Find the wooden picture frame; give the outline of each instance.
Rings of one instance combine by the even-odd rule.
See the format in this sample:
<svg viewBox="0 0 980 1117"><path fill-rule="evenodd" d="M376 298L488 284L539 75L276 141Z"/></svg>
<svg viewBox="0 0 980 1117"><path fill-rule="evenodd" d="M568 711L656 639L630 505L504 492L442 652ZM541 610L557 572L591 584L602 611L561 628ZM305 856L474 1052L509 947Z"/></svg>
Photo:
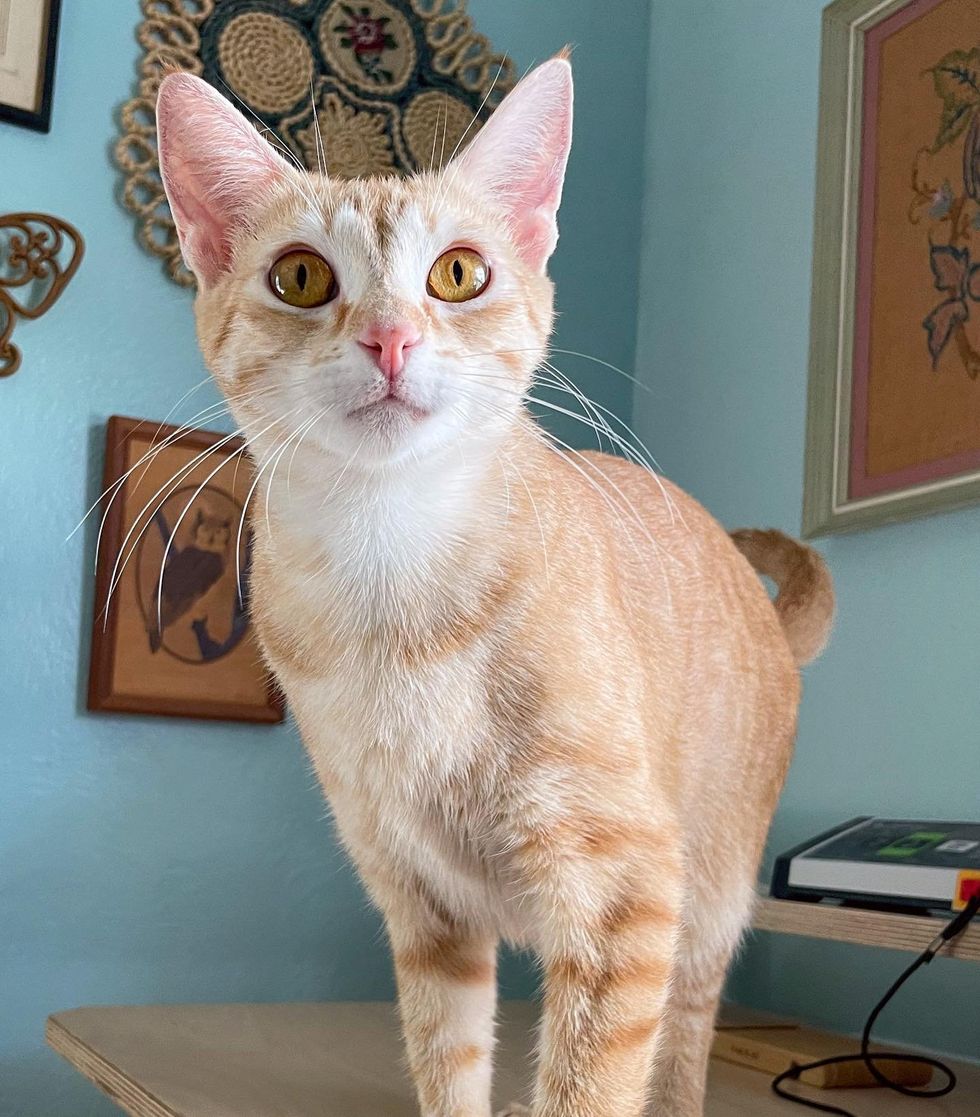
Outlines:
<svg viewBox="0 0 980 1117"><path fill-rule="evenodd" d="M284 720L283 699L262 659L247 613L251 534L242 518L253 475L241 438L113 415L107 423L104 481L104 522L98 547L88 699L89 710L270 723Z"/></svg>
<svg viewBox="0 0 980 1117"><path fill-rule="evenodd" d="M61 0L0 0L0 121L6 121L44 133L50 130Z"/></svg>
<svg viewBox="0 0 980 1117"><path fill-rule="evenodd" d="M980 499L980 307L980 273L973 265L980 257L980 47L975 0L837 0L824 10L823 23L803 529L806 537L866 527L961 506Z"/></svg>

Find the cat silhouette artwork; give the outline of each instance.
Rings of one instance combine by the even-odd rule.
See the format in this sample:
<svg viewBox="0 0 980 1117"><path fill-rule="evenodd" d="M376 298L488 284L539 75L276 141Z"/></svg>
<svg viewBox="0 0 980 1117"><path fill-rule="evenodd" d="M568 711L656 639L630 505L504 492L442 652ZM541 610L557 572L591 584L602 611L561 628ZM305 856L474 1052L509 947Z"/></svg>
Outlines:
<svg viewBox="0 0 980 1117"><path fill-rule="evenodd" d="M216 639L209 630L207 615L198 611L207 596L226 574L229 563L228 553L232 539L232 520L203 505L196 509L189 531L190 541L179 547L162 508L158 510L153 518L162 538L166 555L163 570L154 587L145 615L150 648L154 653L163 648L167 630L187 619L196 639L202 663L219 658L237 644L247 627L244 593L234 595L231 621L226 639Z"/></svg>

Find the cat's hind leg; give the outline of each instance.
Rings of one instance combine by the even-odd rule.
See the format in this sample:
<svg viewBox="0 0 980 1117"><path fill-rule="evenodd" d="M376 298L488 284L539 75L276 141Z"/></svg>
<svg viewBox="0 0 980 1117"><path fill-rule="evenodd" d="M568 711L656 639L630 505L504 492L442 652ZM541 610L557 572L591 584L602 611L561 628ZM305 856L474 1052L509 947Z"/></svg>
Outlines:
<svg viewBox="0 0 980 1117"><path fill-rule="evenodd" d="M694 887L685 906L686 916L681 934L654 1077L654 1103L649 1112L656 1117L702 1117L709 1058L718 1006L729 965L750 917L754 893L751 875L747 874L726 892Z"/></svg>

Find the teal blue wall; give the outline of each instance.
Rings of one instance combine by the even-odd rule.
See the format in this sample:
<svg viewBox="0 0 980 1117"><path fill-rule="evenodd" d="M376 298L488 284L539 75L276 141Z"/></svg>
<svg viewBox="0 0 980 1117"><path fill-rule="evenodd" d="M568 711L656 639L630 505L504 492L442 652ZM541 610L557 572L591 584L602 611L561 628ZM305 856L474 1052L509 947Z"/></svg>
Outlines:
<svg viewBox="0 0 980 1117"><path fill-rule="evenodd" d="M113 198L118 179L111 162L115 108L131 93L136 59L136 0L89 0L65 4L52 134L44 137L0 123L0 212L41 209L76 223L89 243L84 264L60 303L41 322L19 324L14 337L25 353L22 370L0 385L0 897L0 1117L86 1117L118 1112L42 1045L44 1019L48 1012L86 1003L384 997L392 991L377 922L333 842L324 807L293 730L86 714L83 698L91 611L92 530L64 539L97 493L104 420L111 412L159 418L203 375L192 332L190 301L134 243L132 221ZM476 0L469 6L485 31L523 67L576 41L580 109L556 272L561 291L560 345L596 353L624 367L632 365L642 162L647 5L631 0L612 18L582 0L527 5L518 0ZM585 387L612 408L629 410L626 382L583 372ZM509 968L509 989L526 985L522 970ZM198 408L218 398L206 387L193 396Z"/></svg>
<svg viewBox="0 0 980 1117"><path fill-rule="evenodd" d="M643 261L639 312L638 371L651 391L636 393L634 423L670 476L695 494L727 525L772 525L797 533L800 525L821 1L808 0L655 0L652 7ZM976 675L980 605L980 507L818 543L836 578L840 615L831 647L806 673L798 750L772 833L771 848L785 848L823 828L860 813L946 818L977 818L980 805L980 693ZM907 955L760 935L746 950L732 986L739 998L854 1032ZM980 966L939 959L881 1019L881 1034L976 1057L980 1054Z"/></svg>
<svg viewBox="0 0 980 1117"><path fill-rule="evenodd" d="M575 77L575 135L559 219L561 241L549 271L556 284L558 317L555 346L600 358L623 370L632 369L636 334L636 297L640 255L639 230L643 183L643 157L649 0L617 0L613 6L590 0L470 0L468 7L481 31L516 60L518 73L554 54L564 44L572 45ZM590 361L564 353L555 353L551 362L572 377L583 391L625 419L631 411L632 385L628 379ZM549 424L562 438L579 446L591 443L588 428L551 413ZM552 396L561 406L570 407L567 398Z"/></svg>

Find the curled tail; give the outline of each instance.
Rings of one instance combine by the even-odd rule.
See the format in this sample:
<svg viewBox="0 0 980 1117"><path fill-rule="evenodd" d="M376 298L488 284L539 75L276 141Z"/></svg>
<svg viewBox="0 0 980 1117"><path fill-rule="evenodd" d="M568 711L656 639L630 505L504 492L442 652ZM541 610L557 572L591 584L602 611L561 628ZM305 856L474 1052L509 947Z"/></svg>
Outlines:
<svg viewBox="0 0 980 1117"><path fill-rule="evenodd" d="M831 576L822 558L817 552L779 531L743 529L730 533L735 545L759 574L769 577L776 583L778 590L774 605L796 663L803 666L818 656L825 646L829 636L834 614L834 594Z"/></svg>

